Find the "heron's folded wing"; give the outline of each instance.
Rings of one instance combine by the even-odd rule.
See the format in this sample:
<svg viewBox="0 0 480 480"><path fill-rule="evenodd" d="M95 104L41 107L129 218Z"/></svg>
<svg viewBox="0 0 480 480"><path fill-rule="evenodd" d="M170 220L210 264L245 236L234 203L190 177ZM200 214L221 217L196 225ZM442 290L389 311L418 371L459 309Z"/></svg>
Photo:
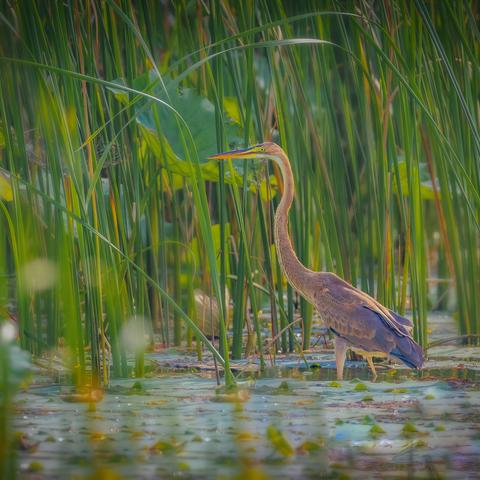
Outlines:
<svg viewBox="0 0 480 480"><path fill-rule="evenodd" d="M352 323L358 323L358 327L363 328L369 328L369 325L364 325L367 321L362 314L361 308L372 312L376 315L372 319L376 318L382 321L387 328L398 336L411 336L411 331L412 325L410 321L381 306L377 301L364 292L354 287L337 276L333 275L328 278L324 292L327 297L338 306L340 312L350 312ZM367 320L370 317L366 316Z"/></svg>
<svg viewBox="0 0 480 480"><path fill-rule="evenodd" d="M390 331L401 337L407 336L410 337L410 332L406 329L404 325L398 323L395 318L393 320L385 315L382 311L373 307L369 305L362 305L363 308L370 310L376 314Z"/></svg>
<svg viewBox="0 0 480 480"><path fill-rule="evenodd" d="M348 313L337 309L329 312L328 315L328 325L335 334L350 341L354 338L366 340L370 340L376 335L376 323L374 318L361 312L354 311L357 309L349 309Z"/></svg>
<svg viewBox="0 0 480 480"><path fill-rule="evenodd" d="M352 316L348 322L338 322L331 327L334 333L343 338L352 345L362 349L368 352L382 352L389 353L395 346L397 333L387 325L381 315L372 310L360 306L352 310Z"/></svg>
<svg viewBox="0 0 480 480"><path fill-rule="evenodd" d="M395 320L406 328L410 330L412 330L414 326L412 320L402 316L394 311L389 309L389 313L395 318Z"/></svg>

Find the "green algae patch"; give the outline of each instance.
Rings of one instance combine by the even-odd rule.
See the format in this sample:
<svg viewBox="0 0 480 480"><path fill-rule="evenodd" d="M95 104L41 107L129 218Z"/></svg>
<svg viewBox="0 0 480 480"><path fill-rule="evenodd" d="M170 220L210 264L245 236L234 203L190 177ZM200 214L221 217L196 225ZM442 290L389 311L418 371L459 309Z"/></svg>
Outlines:
<svg viewBox="0 0 480 480"><path fill-rule="evenodd" d="M363 392L368 390L367 386L363 383L359 383L355 385L354 391L360 392Z"/></svg>
<svg viewBox="0 0 480 480"><path fill-rule="evenodd" d="M386 433L384 429L380 426L377 424L373 424L369 431L370 436L376 437Z"/></svg>
<svg viewBox="0 0 480 480"><path fill-rule="evenodd" d="M298 454L308 454L313 453L318 451L324 446L324 442L322 442L322 443L309 440L306 440L299 445L296 450L297 455Z"/></svg>
<svg viewBox="0 0 480 480"><path fill-rule="evenodd" d="M294 449L290 443L279 429L272 425L268 425L266 433L267 438L274 449L278 453L282 456L287 457L294 455Z"/></svg>
<svg viewBox="0 0 480 480"><path fill-rule="evenodd" d="M184 447L184 443L179 443L174 439L170 441L160 440L156 441L150 448L150 453L163 453L165 454L178 453L182 451Z"/></svg>
<svg viewBox="0 0 480 480"><path fill-rule="evenodd" d="M402 394L409 393L409 390L406 388L395 388L387 390L387 392L395 394Z"/></svg>
<svg viewBox="0 0 480 480"><path fill-rule="evenodd" d="M417 440L415 443L415 448L424 448L428 447L428 443L426 441L422 440Z"/></svg>
<svg viewBox="0 0 480 480"><path fill-rule="evenodd" d="M419 432L416 426L411 422L406 422L408 423L405 423L402 429L402 433L403 435L408 437L411 436L418 434Z"/></svg>
<svg viewBox="0 0 480 480"><path fill-rule="evenodd" d="M362 420L362 424L369 425L370 425L374 424L374 420L371 416L367 415L365 415Z"/></svg>
<svg viewBox="0 0 480 480"><path fill-rule="evenodd" d="M276 387L263 385L255 389L255 394L276 395L297 395L293 389L287 381L283 381Z"/></svg>
<svg viewBox="0 0 480 480"><path fill-rule="evenodd" d="M145 388L143 383L139 381L135 381L132 386L131 389L132 392L139 393L145 393Z"/></svg>
<svg viewBox="0 0 480 480"><path fill-rule="evenodd" d="M278 393L292 393L292 390L290 386L287 381L282 381L278 387L276 389Z"/></svg>
<svg viewBox="0 0 480 480"><path fill-rule="evenodd" d="M342 386L342 384L340 382L336 381L332 381L326 386L333 388L341 388Z"/></svg>
<svg viewBox="0 0 480 480"><path fill-rule="evenodd" d="M40 472L44 470L44 467L42 463L37 461L33 461L29 464L28 469L28 471L32 473L36 473Z"/></svg>

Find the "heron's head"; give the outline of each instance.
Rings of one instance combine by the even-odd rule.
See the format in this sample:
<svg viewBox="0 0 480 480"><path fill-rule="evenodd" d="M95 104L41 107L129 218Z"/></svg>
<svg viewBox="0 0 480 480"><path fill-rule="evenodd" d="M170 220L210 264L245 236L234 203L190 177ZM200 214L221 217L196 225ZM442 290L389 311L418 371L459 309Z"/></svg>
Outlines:
<svg viewBox="0 0 480 480"><path fill-rule="evenodd" d="M221 153L209 156L208 158L213 160L228 159L254 159L269 158L277 156L279 152L280 148L278 145L272 142L266 142L247 148L243 149L239 149Z"/></svg>

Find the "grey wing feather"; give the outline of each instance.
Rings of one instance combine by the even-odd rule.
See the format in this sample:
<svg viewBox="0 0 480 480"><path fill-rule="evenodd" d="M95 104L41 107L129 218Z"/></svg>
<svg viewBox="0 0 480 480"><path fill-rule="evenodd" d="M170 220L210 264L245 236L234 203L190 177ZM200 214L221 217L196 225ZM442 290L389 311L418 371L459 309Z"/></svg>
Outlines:
<svg viewBox="0 0 480 480"><path fill-rule="evenodd" d="M395 318L395 320L409 330L412 330L414 326L413 322L409 319L400 315L392 310L388 309L389 313Z"/></svg>
<svg viewBox="0 0 480 480"><path fill-rule="evenodd" d="M387 327L393 332L399 336L406 336L410 337L413 326L411 321L382 306L381 304L364 292L354 287L336 275L334 274L329 274L324 279L326 287L324 294L334 299L335 303L340 304L347 309L357 309L357 307L362 307L371 311L375 314L375 318L380 318ZM355 322L360 321L359 310L352 318Z"/></svg>
<svg viewBox="0 0 480 480"><path fill-rule="evenodd" d="M385 315L382 311L375 308L369 305L363 305L363 308L370 310L378 316L381 320L391 331L397 335L402 337L406 336L410 337L411 336L408 330L401 324L396 321L396 319L393 320Z"/></svg>
<svg viewBox="0 0 480 480"><path fill-rule="evenodd" d="M378 315L372 311L359 306L353 313L355 317L355 322L359 321L365 329L361 334L357 330L347 329L333 330L335 334L343 338L352 345L369 352L382 351L388 353L394 348L395 344L394 333L390 331ZM369 331L369 335L366 334Z"/></svg>

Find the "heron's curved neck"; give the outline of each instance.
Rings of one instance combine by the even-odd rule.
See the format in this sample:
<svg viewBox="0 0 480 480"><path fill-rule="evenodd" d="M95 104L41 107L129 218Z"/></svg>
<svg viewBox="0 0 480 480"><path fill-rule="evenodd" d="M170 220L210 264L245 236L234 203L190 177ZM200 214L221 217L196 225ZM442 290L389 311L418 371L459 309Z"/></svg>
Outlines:
<svg viewBox="0 0 480 480"><path fill-rule="evenodd" d="M284 192L275 214L274 228L275 244L280 265L285 275L294 288L304 295L308 289L310 276L313 272L304 266L298 258L293 248L288 229L288 214L294 198L294 178L288 158L284 152L271 157L280 167L284 184Z"/></svg>

